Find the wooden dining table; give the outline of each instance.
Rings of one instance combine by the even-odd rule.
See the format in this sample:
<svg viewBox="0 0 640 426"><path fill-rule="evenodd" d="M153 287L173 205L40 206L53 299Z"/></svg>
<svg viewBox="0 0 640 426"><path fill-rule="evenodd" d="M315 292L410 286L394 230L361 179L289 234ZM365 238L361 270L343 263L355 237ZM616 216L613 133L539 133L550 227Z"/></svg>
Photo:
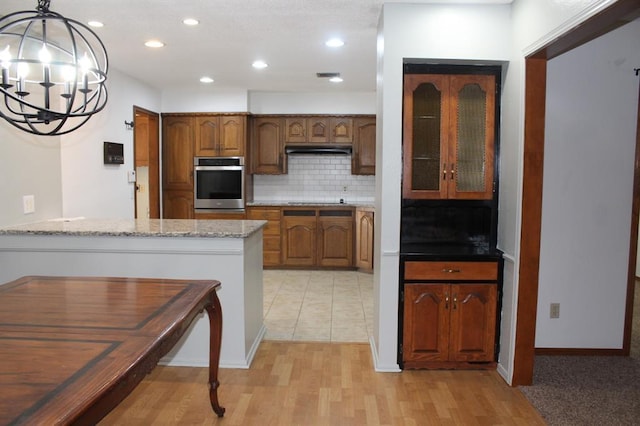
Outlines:
<svg viewBox="0 0 640 426"><path fill-rule="evenodd" d="M225 409L219 405L217 392L219 384L217 379L222 327L222 313L217 293L220 283L214 280L190 280L134 278L33 276L27 276L0 286L0 424L5 425L94 425L122 401L180 339L194 319L204 310L208 313L210 328L209 375L209 392L212 409L221 418Z"/></svg>

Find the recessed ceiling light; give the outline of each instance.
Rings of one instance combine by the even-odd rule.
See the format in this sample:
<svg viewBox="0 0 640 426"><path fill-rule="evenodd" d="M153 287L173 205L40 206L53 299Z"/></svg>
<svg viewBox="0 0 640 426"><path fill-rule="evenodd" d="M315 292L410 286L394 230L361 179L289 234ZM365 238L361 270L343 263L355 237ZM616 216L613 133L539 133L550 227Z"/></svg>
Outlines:
<svg viewBox="0 0 640 426"><path fill-rule="evenodd" d="M204 83L209 84L214 82L214 79L210 77L206 76L204 76L200 78L200 82Z"/></svg>
<svg viewBox="0 0 640 426"><path fill-rule="evenodd" d="M328 40L325 43L326 46L334 48L340 47L344 45L344 41L342 39L336 38L332 38Z"/></svg>
<svg viewBox="0 0 640 426"><path fill-rule="evenodd" d="M199 24L199 21L195 19L191 18L185 18L182 22L186 25L191 26L195 26Z"/></svg>
<svg viewBox="0 0 640 426"><path fill-rule="evenodd" d="M329 79L330 82L334 83L338 83L343 82L343 79L341 77L337 76Z"/></svg>
<svg viewBox="0 0 640 426"><path fill-rule="evenodd" d="M261 60L257 60L252 63L252 67L253 67L257 69L263 69L269 66L268 65L266 62L265 62Z"/></svg>
<svg viewBox="0 0 640 426"><path fill-rule="evenodd" d="M166 45L162 42L158 40L150 40L146 42L145 41L145 46L152 48L160 48L165 46Z"/></svg>
<svg viewBox="0 0 640 426"><path fill-rule="evenodd" d="M89 20L88 25L95 28L100 28L104 26L104 24L102 22L98 21L90 21Z"/></svg>

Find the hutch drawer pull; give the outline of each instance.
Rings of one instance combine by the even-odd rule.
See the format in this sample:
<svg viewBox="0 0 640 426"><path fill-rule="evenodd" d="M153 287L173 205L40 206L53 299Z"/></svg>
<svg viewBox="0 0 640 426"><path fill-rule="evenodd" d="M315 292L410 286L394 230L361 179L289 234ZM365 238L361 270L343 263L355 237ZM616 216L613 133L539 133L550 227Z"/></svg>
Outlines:
<svg viewBox="0 0 640 426"><path fill-rule="evenodd" d="M446 269L442 269L442 272L447 273L459 273L462 271L459 269L448 269L444 268Z"/></svg>

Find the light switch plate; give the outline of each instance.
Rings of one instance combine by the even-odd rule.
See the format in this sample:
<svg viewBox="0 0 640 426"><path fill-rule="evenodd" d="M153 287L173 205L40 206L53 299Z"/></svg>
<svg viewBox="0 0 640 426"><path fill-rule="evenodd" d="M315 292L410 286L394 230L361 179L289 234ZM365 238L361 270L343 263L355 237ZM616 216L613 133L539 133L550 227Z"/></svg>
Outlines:
<svg viewBox="0 0 640 426"><path fill-rule="evenodd" d="M34 195L27 195L23 196L23 213L26 214L31 214L35 212L35 199Z"/></svg>

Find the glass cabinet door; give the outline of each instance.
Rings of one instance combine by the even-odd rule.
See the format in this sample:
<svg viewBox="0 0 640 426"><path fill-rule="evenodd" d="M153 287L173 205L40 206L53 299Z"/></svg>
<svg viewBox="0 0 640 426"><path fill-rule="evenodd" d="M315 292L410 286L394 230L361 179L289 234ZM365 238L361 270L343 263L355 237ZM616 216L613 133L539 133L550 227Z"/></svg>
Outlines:
<svg viewBox="0 0 640 426"><path fill-rule="evenodd" d="M403 152L403 197L425 199L489 199L493 198L494 158L495 77L490 75L408 74L404 78Z"/></svg>
<svg viewBox="0 0 640 426"><path fill-rule="evenodd" d="M453 75L451 79L451 111L452 119L449 155L451 159L449 198L461 198L488 199L492 198L493 186L494 134L495 76L491 75Z"/></svg>
<svg viewBox="0 0 640 426"><path fill-rule="evenodd" d="M404 154L403 195L407 198L413 198L411 194L420 194L420 198L442 198L446 196L446 181L441 178L446 173L447 143L447 136L448 110L446 103L449 82L447 76L435 75L409 75L405 77L404 100Z"/></svg>

